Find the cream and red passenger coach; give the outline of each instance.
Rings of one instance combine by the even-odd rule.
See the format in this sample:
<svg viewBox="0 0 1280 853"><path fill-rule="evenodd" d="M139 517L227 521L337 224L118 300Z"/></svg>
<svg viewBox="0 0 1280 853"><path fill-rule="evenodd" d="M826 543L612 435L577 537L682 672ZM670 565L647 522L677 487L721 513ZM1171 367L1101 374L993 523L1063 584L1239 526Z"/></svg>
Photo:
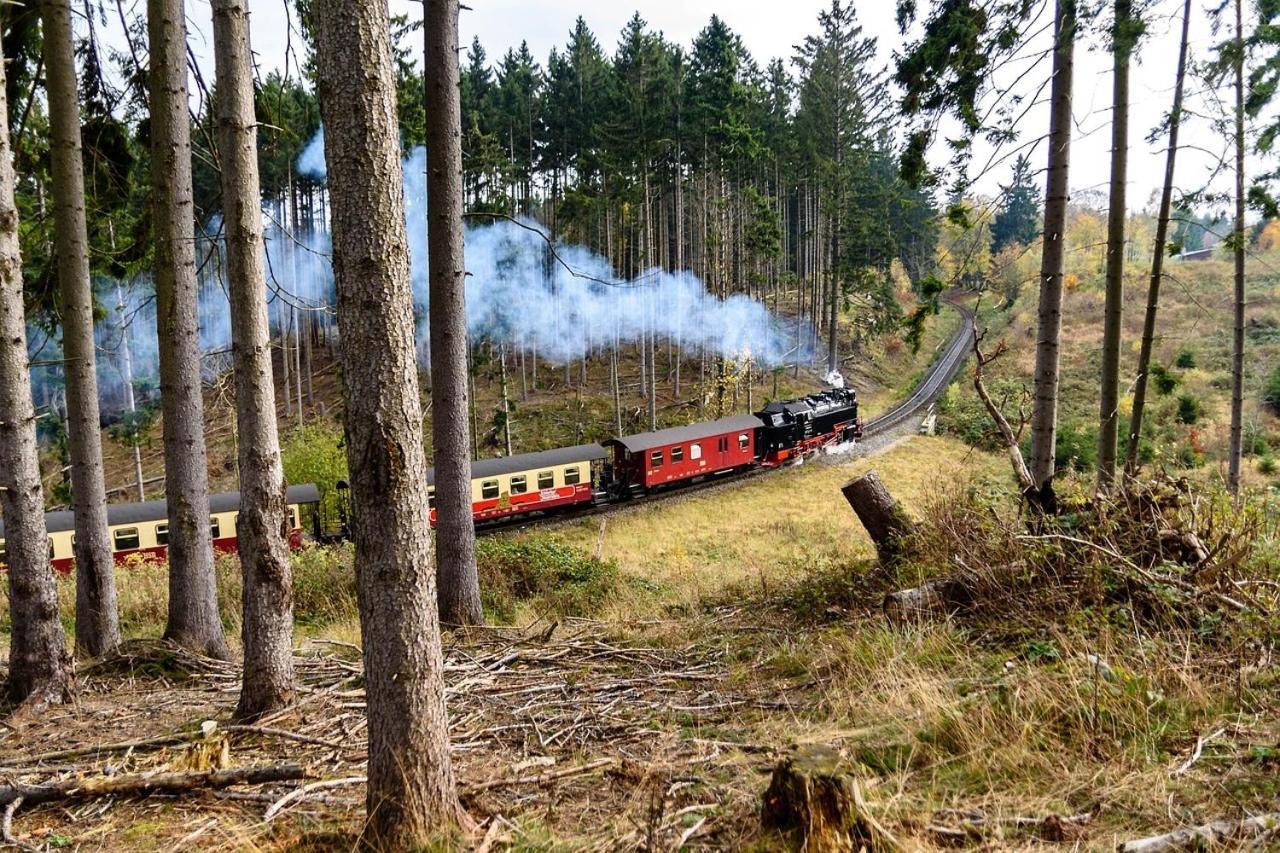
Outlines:
<svg viewBox="0 0 1280 853"><path fill-rule="evenodd" d="M471 463L471 479L473 514L476 521L485 521L522 514L553 511L592 502L596 496L596 484L600 478L602 464L607 454L599 444L585 444L571 447L491 459L476 460ZM432 526L436 521L434 468L428 471L428 499Z"/></svg>
<svg viewBox="0 0 1280 853"><path fill-rule="evenodd" d="M166 558L169 538L168 508L165 501L108 505L109 536L115 562L122 563L132 559L162 560ZM215 550L224 553L235 553L238 545L236 526L240 505L240 496L237 492L210 495L210 528ZM46 514L50 558L55 570L69 572L74 566L74 512L60 511ZM290 486L287 493L291 547L298 548L302 543L301 507L319 502L319 491L314 484ZM0 567L4 564L5 558L3 521L0 519Z"/></svg>

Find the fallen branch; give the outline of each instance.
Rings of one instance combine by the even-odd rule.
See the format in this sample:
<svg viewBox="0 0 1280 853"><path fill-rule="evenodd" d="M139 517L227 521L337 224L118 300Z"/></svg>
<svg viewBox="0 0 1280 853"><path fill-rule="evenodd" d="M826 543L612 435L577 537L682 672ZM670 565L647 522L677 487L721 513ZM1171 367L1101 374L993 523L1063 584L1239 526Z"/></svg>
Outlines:
<svg viewBox="0 0 1280 853"><path fill-rule="evenodd" d="M1161 835L1125 842L1118 849L1123 853L1157 853L1161 851L1179 849L1199 849L1226 841L1256 838L1280 830L1280 812L1274 812L1239 820L1219 820L1197 827L1190 827Z"/></svg>
<svg viewBox="0 0 1280 853"><path fill-rule="evenodd" d="M270 805L264 813L263 818L264 822L270 822L286 807L290 804L305 798L314 792L339 787L362 784L367 783L367 776L353 776L334 779L322 780L305 785L288 793Z"/></svg>
<svg viewBox="0 0 1280 853"><path fill-rule="evenodd" d="M615 758L607 757L589 762L578 766L545 773L536 776L495 779L470 785L460 786L460 792L463 796L497 788L519 785L540 785L550 781L584 774L615 763Z"/></svg>
<svg viewBox="0 0 1280 853"><path fill-rule="evenodd" d="M27 806L58 800L85 800L108 796L145 796L158 793L175 794L207 789L219 789L240 784L262 784L307 778L311 771L299 764L279 764L252 767L190 772L158 771L86 779L72 778L42 785L25 785L18 783L0 786L0 805L7 806L20 798Z"/></svg>
<svg viewBox="0 0 1280 853"><path fill-rule="evenodd" d="M1210 741L1225 733L1225 728L1219 728L1205 737L1198 737L1192 754L1187 760L1170 774L1171 777L1175 778L1184 774L1198 761L1202 754L1204 746Z"/></svg>
<svg viewBox="0 0 1280 853"><path fill-rule="evenodd" d="M204 732L195 732L188 734L175 734L143 739L47 752L28 756L18 756L0 763L0 769L16 767L95 755L99 755L164 747L203 738Z"/></svg>

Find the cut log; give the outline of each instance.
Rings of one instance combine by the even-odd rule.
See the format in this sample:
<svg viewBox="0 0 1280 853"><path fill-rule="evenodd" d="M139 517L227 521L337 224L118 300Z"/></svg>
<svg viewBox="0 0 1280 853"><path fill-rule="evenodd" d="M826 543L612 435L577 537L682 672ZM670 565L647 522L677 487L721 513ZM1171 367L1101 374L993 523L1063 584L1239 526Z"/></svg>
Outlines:
<svg viewBox="0 0 1280 853"><path fill-rule="evenodd" d="M841 490L845 498L858 517L874 543L881 563L885 566L893 566L904 557L907 542L914 533L914 526L907 517L901 506L890 494L876 472L872 470L863 476L847 482Z"/></svg>
<svg viewBox="0 0 1280 853"><path fill-rule="evenodd" d="M803 849L812 853L866 849L873 851L895 851L899 849L898 841L870 815L856 778L837 752L827 746L807 746L799 749L775 768L762 802L762 824L768 828L796 834Z"/></svg>
<svg viewBox="0 0 1280 853"><path fill-rule="evenodd" d="M85 800L108 796L145 796L158 793L173 794L205 789L218 789L241 784L263 784L307 778L311 771L298 763L192 772L157 771L92 778L71 778L41 785L26 785L15 783L0 786L0 807L21 798L27 806L58 800Z"/></svg>
<svg viewBox="0 0 1280 853"><path fill-rule="evenodd" d="M1280 833L1280 811L1239 820L1219 820L1197 827L1189 827L1165 834L1131 841L1121 844L1118 849L1124 853L1155 853L1172 850L1199 850L1227 842L1262 838Z"/></svg>

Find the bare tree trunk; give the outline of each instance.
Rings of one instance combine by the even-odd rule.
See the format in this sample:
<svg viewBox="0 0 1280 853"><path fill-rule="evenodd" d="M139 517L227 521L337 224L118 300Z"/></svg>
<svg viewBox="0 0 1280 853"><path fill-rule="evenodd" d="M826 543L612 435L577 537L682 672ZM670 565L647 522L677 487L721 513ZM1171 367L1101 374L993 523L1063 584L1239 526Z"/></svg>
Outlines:
<svg viewBox="0 0 1280 853"><path fill-rule="evenodd" d="M505 456L513 456L510 422L510 415L511 409L508 392L505 343L499 343L499 370L500 402L502 414L502 427L504 442Z"/></svg>
<svg viewBox="0 0 1280 853"><path fill-rule="evenodd" d="M1243 447L1243 400L1246 298L1245 281L1245 177L1244 104L1244 44L1242 18L1242 0L1235 0L1236 43L1234 56L1235 118L1235 217L1233 241L1234 269L1234 292L1231 413L1228 466L1228 489L1237 496L1240 490Z"/></svg>
<svg viewBox="0 0 1280 853"><path fill-rule="evenodd" d="M1125 244L1129 101L1129 63L1134 40L1131 0L1116 0L1114 10L1115 19L1112 36L1113 64L1113 102L1111 167L1108 224L1106 279L1101 379L1098 469L1098 487L1105 490L1113 482L1116 471L1119 416L1119 366L1123 311L1123 284Z"/></svg>
<svg viewBox="0 0 1280 853"><path fill-rule="evenodd" d="M351 525L359 570L357 583L366 684L369 739L366 843L378 849L404 849L425 844L434 833L465 820L457 795L450 754L434 564L426 507L427 489L393 71L387 5L356 0L322 0L313 6L320 107L326 129L325 150L332 203L333 263L338 300L341 363L346 387L345 432L351 476Z"/></svg>
<svg viewBox="0 0 1280 853"><path fill-rule="evenodd" d="M425 52L428 170L428 228L430 295L430 327L435 483L437 562L440 619L449 624L475 625L484 623L475 553L475 537L471 490L466 318L465 311L461 133L457 56L458 0L428 0L426 5Z"/></svg>
<svg viewBox="0 0 1280 853"><path fill-rule="evenodd" d="M123 378L125 387L125 401L128 411L133 414L136 410L132 361L129 339L128 323L124 319L126 307L121 286L118 280L116 286L117 307L120 323L120 342ZM136 439L131 444L137 493L139 502L146 501L145 483L140 448Z"/></svg>
<svg viewBox="0 0 1280 853"><path fill-rule="evenodd" d="M59 615L56 584L49 559L28 359L14 174L9 132L4 63L0 63L0 515L4 519L0 534L5 538L10 622L9 664L6 696L10 702L23 703L34 712L68 698L71 664Z"/></svg>
<svg viewBox="0 0 1280 853"><path fill-rule="evenodd" d="M1169 133L1163 187L1157 219L1151 270L1129 430L1125 469L1126 477L1136 475L1140 462L1139 449L1150 363L1153 349L1169 222L1187 61L1191 0L1184 0L1183 20L1173 102L1169 122Z"/></svg>
<svg viewBox="0 0 1280 853"><path fill-rule="evenodd" d="M1076 0L1057 0L1049 146L1039 304L1031 447L1031 472L1040 491L1050 487L1054 476L1059 375L1059 352L1064 269L1066 217L1069 194L1068 175L1072 120L1072 86L1074 45L1076 34Z"/></svg>
<svg viewBox="0 0 1280 853"><path fill-rule="evenodd" d="M169 594L166 638L199 652L224 659L229 658L219 614L209 518L208 482L197 315L197 287L194 255L190 120L187 86L186 24L183 0L147 0L150 57L153 217L157 317L166 483L169 523Z"/></svg>
<svg viewBox="0 0 1280 853"><path fill-rule="evenodd" d="M247 0L213 0L213 18L217 92L217 118L233 346L240 499L236 529L243 580L243 677L236 717L253 719L290 703L294 694L292 655L293 600L288 535L290 524L277 427L266 298L262 223Z"/></svg>
<svg viewBox="0 0 1280 853"><path fill-rule="evenodd" d="M40 3L49 110L55 229L54 249L60 295L68 423L68 436L75 529L76 602L75 641L78 650L95 657L115 647L120 640L112 550L108 532L93 322L93 300L88 253L79 107L69 0L44 0Z"/></svg>

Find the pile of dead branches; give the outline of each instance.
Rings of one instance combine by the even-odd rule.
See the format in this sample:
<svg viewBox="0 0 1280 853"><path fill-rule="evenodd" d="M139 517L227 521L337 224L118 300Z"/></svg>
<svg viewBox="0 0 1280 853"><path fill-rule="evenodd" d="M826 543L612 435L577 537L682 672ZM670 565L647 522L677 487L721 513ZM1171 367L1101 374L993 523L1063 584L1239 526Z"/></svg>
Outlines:
<svg viewBox="0 0 1280 853"><path fill-rule="evenodd" d="M1060 495L1056 515L1000 513L971 488L963 487L938 495L928 506L911 542L917 583L887 595L884 609L893 620L958 615L984 622L1003 622L1015 613L1022 625L1034 620L1057 621L1080 608L1119 605L1137 621L1156 626L1196 628L1245 615L1268 617L1276 613L1279 584L1266 573L1267 560L1255 557L1255 546L1275 533L1261 509L1218 493L1198 491L1184 480L1162 477L1143 481L1130 481L1110 495L1082 493Z"/></svg>

